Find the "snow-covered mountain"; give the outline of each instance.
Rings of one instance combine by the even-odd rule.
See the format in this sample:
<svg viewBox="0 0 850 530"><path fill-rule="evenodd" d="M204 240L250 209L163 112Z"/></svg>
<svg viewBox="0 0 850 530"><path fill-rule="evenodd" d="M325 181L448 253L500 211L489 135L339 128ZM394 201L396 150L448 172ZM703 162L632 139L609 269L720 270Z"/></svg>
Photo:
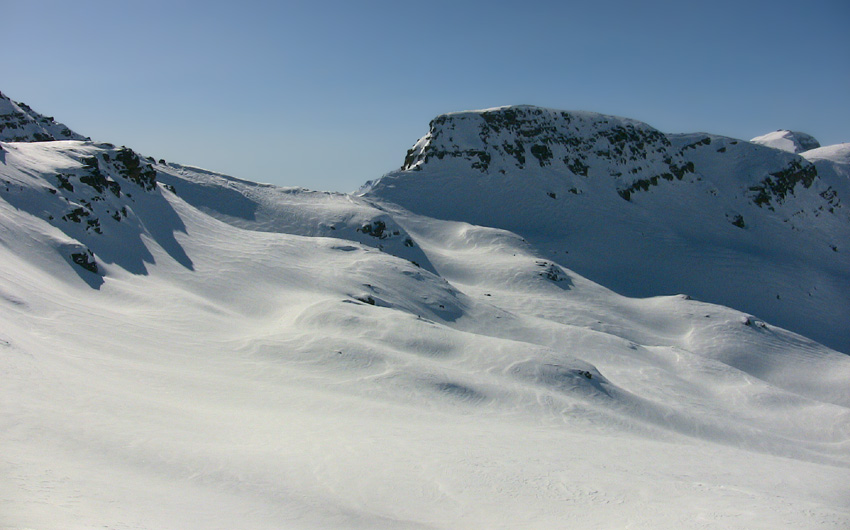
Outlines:
<svg viewBox="0 0 850 530"><path fill-rule="evenodd" d="M812 136L808 134L796 131L784 130L779 130L758 137L752 138L750 142L794 153L800 153L821 147L820 143Z"/></svg>
<svg viewBox="0 0 850 530"><path fill-rule="evenodd" d="M850 357L778 326L763 315L685 295L630 298L611 290L618 270L605 262L613 253L582 257L612 244L632 261L619 269L650 268L657 275L675 274L675 267L698 267L682 277L695 286L758 290L726 278L749 274L752 283L798 290L800 283L833 281L846 250L819 252L834 237L838 247L847 228L840 187L830 186L846 170L840 149L810 159L710 134L667 136L637 121L524 107L443 116L408 155L404 170L386 175L359 197L258 184L84 140L0 142L0 528L846 528L846 476L850 467ZM838 342L844 331L823 331L832 322L823 313L842 310L836 299L817 294L826 306L811 316L813 330ZM790 281L777 256L802 243L810 254ZM600 285L570 267L596 262L604 281ZM712 277L705 259L728 268ZM723 247L730 262L710 255ZM663 278L642 288L669 287ZM650 282L648 271L630 278Z"/></svg>
<svg viewBox="0 0 850 530"><path fill-rule="evenodd" d="M432 121L429 133L410 150L402 168L366 185L363 196L400 205L421 215L507 229L524 237L541 255L629 297L682 293L702 300L737 308L850 353L850 250L850 211L843 202L848 179L835 171L818 171L817 166L799 155L730 138L706 134L667 135L634 120L583 112L567 112L520 106L443 115Z"/></svg>

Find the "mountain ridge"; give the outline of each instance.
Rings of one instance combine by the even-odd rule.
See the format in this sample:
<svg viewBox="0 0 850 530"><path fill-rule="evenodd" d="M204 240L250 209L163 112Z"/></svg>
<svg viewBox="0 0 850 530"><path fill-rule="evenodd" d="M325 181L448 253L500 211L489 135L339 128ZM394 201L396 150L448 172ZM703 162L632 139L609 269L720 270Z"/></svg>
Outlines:
<svg viewBox="0 0 850 530"><path fill-rule="evenodd" d="M700 299L735 307L850 352L850 338L839 323L850 316L850 303L842 293L850 288L848 250L841 242L850 239L850 215L841 200L850 190L840 147L815 149L812 161L792 153L721 136L700 133L668 135L636 120L588 112L561 111L524 105L445 114L432 120L429 132L407 154L402 169L366 184L355 197L269 187L139 155L129 149L104 144L32 145L45 153L79 152L72 158L80 169L57 170L45 186L56 205L45 207L52 223L74 239L88 241L68 255L80 267L97 268L96 254L108 262L121 261L135 270L144 270L145 247L137 245L131 260L120 256L120 241L137 241L143 231L129 237L124 223L119 236L99 236L103 226L119 223L126 212L119 181L125 178L149 193L160 187L225 222L253 230L344 238L406 259L432 272L437 272L404 227L383 211L385 200L433 217L507 229L522 235L544 255L621 293L633 296L685 293ZM792 288L777 278L764 285L747 279L761 276L760 270L776 270L787 276L800 276ZM155 237L164 243L173 239L166 230ZM26 147L26 142L9 146L11 154ZM171 242L166 245L180 256L180 249ZM335 210L334 218L326 217L331 204ZM76 197L82 189L94 194ZM13 203L23 195L12 194Z"/></svg>

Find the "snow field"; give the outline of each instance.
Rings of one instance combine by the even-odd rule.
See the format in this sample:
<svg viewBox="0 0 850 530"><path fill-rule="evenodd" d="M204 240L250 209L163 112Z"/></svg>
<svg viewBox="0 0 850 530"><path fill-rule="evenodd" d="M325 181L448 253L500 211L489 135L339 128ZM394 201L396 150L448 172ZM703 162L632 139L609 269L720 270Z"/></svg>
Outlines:
<svg viewBox="0 0 850 530"><path fill-rule="evenodd" d="M850 523L846 479L850 464L849 357L753 315L679 295L629 299L571 270L576 254L602 244L624 226L640 227L658 196L646 198L636 219L601 201L579 205L560 240L426 216L379 199L266 187L184 166L156 164L160 186L146 194L121 181L123 196L97 195L83 187L51 194L56 174L82 175L81 159L115 152L111 148L83 142L49 142L41 144L5 144L0 212L0 528L138 529L281 528L844 528ZM93 213L129 206L128 216L114 223L101 214L102 234L57 219L69 207L62 198L91 201ZM608 221L584 244L569 237L597 205ZM69 261L68 252L87 248L98 261L98 275ZM614 240L634 268L650 266L626 240ZM685 235L660 228L648 237L678 241ZM515 193L520 208L551 204L527 199ZM687 208L671 200L674 220Z"/></svg>

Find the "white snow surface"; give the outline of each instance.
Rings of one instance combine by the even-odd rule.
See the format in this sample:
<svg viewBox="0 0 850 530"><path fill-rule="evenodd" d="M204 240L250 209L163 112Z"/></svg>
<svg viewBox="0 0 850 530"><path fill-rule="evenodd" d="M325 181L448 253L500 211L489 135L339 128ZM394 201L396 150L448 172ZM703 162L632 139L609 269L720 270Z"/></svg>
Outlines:
<svg viewBox="0 0 850 530"><path fill-rule="evenodd" d="M819 142L812 136L806 133L787 130L778 130L773 132L760 136L751 139L750 142L793 153L800 153L821 147Z"/></svg>
<svg viewBox="0 0 850 530"><path fill-rule="evenodd" d="M417 213L376 195L361 197L260 185L176 164L158 164L127 150L81 141L0 144L0 474L0 529L419 528L654 528L847 528L850 524L847 479L850 468L850 357L750 314L681 295L627 298L566 268L565 258L510 230ZM614 208L600 200L578 211L614 223L630 222L618 210L641 203L617 198ZM703 140L703 136L658 144L675 165L688 162L677 146ZM463 188L460 180L420 171L443 187L445 197ZM757 264L763 281L783 284L784 273ZM585 197L614 188L579 179ZM558 188L525 180L530 189L568 194L569 182ZM655 198L682 216L675 195ZM711 148L730 147L731 140L712 136ZM705 177L702 186L731 194ZM599 228L600 240L616 230Z"/></svg>

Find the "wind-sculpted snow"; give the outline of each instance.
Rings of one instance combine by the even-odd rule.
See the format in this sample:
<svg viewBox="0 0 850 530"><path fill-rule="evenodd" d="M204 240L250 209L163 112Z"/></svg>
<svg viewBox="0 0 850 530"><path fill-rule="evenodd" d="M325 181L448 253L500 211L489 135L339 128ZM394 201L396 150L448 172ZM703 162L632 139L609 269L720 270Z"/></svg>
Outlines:
<svg viewBox="0 0 850 530"><path fill-rule="evenodd" d="M622 198L624 179L575 175L583 193L562 195L556 167L535 165L543 174L508 171L495 182L478 168L464 174L461 157L443 156L455 166L444 175L429 168L438 158L378 182L373 189L421 192L425 206L460 207L451 193L485 192L466 196L466 215L492 214L517 223L542 222L545 213L564 225L527 234L418 214L374 194L367 198L263 185L141 156L129 149L77 141L0 144L0 421L0 528L430 528L847 528L846 478L850 462L850 357L778 326L767 318L679 295L627 298L571 270L575 253L604 270L592 243L615 245L630 267L664 278L676 267L696 267L711 254L697 250L715 238L724 239L721 274L704 280L719 289L741 289L731 278L772 262L764 234L809 233L807 226L841 218L833 212L796 204L802 195L824 191L819 178L774 175L770 203L754 204L752 188L799 160L791 154L750 166L742 160L748 149L776 151L720 137L668 137L664 152L695 169ZM637 229L657 248L683 234L700 245L674 244L688 259L664 250L640 257L628 243ZM721 163L708 154L725 146L731 179L711 181L708 168ZM426 186L414 189L408 173L448 187L440 204ZM788 278L766 267L747 279L787 286ZM681 233L673 231L700 207L711 213ZM711 205L715 196L736 197L729 212ZM624 120L618 123L638 136L655 132ZM803 262L794 264L795 275L812 273ZM586 230L591 242L565 237ZM742 214L745 228L725 217ZM703 193L677 193L685 184Z"/></svg>
<svg viewBox="0 0 850 530"><path fill-rule="evenodd" d="M246 181L191 167L163 163L156 166L160 181L169 185L184 200L205 212L227 223L250 230L286 233L315 237L335 237L360 243L408 260L428 270L434 271L427 258L417 246L414 240L384 212L360 198L338 193L319 192L298 188L283 188Z"/></svg>
<svg viewBox="0 0 850 530"><path fill-rule="evenodd" d="M433 120L430 130L409 152L402 168L366 185L361 192L367 198L397 204L422 215L509 230L527 239L542 255L626 295L641 296L682 293L751 313L850 353L850 333L843 323L850 320L850 247L850 219L845 205L847 184L830 171L821 176L816 165L799 155L735 139L705 134L666 135L636 121L590 113L565 112L529 107L507 107L482 111L448 114Z"/></svg>

